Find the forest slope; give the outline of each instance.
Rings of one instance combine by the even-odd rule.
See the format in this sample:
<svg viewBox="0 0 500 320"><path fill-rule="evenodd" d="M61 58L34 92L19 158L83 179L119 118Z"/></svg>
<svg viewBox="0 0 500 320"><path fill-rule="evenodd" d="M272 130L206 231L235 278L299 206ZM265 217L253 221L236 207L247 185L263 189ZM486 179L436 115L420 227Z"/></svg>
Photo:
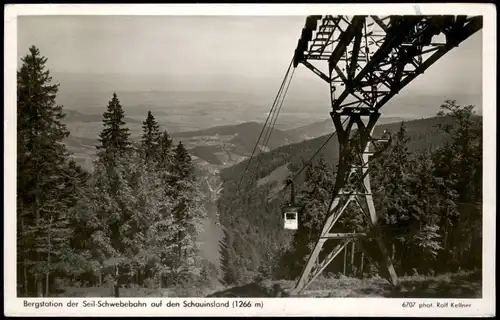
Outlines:
<svg viewBox="0 0 500 320"><path fill-rule="evenodd" d="M265 269L264 262L283 248L288 246L291 241L293 233L283 229L281 213L279 206L287 201L288 197L283 192L279 192L288 173L298 171L302 166L327 140L329 136L323 136L318 138L277 148L269 152L258 155L253 161L247 173L243 176L247 164L247 160L220 172L224 187L219 203L219 211L221 222L225 230L225 238L221 248L224 252L223 263L227 268L239 271L234 274L229 274L226 281L241 284L250 282ZM451 137L438 129L438 125L452 124L454 119L447 117L434 117L405 122L407 135L409 140L406 146L415 157L427 150L431 151L440 148L450 141ZM325 147L318 157L324 156L330 166L336 165L338 158L338 143L335 136ZM401 125L401 122L380 125L375 128L374 137L380 136L385 129L393 133L397 132ZM296 189L300 189L304 177L300 176L296 181ZM480 117L474 116L475 121L479 126L482 121ZM243 175L242 184L238 185ZM225 270L226 274L232 272ZM258 166L258 172L254 171ZM288 167L287 171L282 167Z"/></svg>

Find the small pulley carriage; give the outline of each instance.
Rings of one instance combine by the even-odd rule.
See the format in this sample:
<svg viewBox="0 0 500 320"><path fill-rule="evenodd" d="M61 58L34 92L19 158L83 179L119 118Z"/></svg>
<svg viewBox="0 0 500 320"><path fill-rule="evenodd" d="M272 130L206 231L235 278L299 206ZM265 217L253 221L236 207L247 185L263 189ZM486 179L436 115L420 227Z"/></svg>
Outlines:
<svg viewBox="0 0 500 320"><path fill-rule="evenodd" d="M291 179L287 181L287 186L290 185L291 187L291 193L290 202L282 205L281 208L283 216L284 225L284 229L293 230L297 230L298 228L298 208L295 203L294 190L293 182Z"/></svg>

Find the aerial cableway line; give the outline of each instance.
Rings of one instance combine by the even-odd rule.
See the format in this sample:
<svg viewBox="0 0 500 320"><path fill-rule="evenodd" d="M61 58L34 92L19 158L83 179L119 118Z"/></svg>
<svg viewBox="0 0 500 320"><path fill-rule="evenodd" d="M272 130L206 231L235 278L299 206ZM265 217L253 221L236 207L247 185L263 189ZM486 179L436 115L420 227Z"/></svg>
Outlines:
<svg viewBox="0 0 500 320"><path fill-rule="evenodd" d="M391 98L448 52L482 28L482 16L476 16L346 16L308 16L295 52L293 63L295 69L300 63L311 70L328 84L331 95L331 116L336 130L339 143L339 161L336 173L333 194L321 233L292 294L298 294L318 276L339 253L351 242L374 239L381 256L380 270L393 285L397 285L398 279L377 225L378 219L372 198L369 173L370 169L369 163L390 145L390 137L372 138L374 127L380 115L380 110ZM369 233L333 233L332 230L336 222L350 203L356 204L370 229ZM326 241L341 240L333 250L322 250ZM358 136L351 138L352 129L356 124ZM350 156L353 149L357 150L355 160Z"/></svg>
<svg viewBox="0 0 500 320"><path fill-rule="evenodd" d="M254 146L250 157L237 185L238 190L247 172L259 146L264 150L266 149L276 122L280 112L287 92L291 83L293 76L294 68L292 68L293 62L293 58L289 65L279 89L270 110L268 114L265 122ZM258 178L258 170L260 163L260 159L259 157L253 176L254 178Z"/></svg>

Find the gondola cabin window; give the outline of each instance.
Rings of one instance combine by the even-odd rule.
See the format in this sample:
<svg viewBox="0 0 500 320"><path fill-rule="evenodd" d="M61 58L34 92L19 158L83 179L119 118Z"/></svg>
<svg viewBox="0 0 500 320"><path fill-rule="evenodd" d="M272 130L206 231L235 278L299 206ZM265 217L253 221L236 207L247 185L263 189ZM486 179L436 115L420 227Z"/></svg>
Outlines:
<svg viewBox="0 0 500 320"><path fill-rule="evenodd" d="M291 209L286 210L284 213L284 228L286 229L293 230L297 230L298 228L298 215L296 210L291 208Z"/></svg>

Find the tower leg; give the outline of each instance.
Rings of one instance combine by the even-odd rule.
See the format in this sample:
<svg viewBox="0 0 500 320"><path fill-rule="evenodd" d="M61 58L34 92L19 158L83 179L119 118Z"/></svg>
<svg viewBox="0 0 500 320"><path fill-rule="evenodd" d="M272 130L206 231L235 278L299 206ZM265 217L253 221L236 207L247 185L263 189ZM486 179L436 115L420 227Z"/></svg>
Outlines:
<svg viewBox="0 0 500 320"><path fill-rule="evenodd" d="M379 114L371 113L366 127L361 120L360 115L354 114L349 116L349 122L344 130L339 114L331 115L337 130L340 148L339 163L334 189L335 196L318 240L300 277L290 295L297 295L309 285L350 242L361 237L361 234L348 234L330 233L335 224L350 203L354 200L367 221L369 228L374 228L378 221L374 206L369 178L369 162L371 153L369 149L370 143L375 139L371 138L374 126ZM382 238L377 233L377 229L375 228L375 240L382 257L381 266L387 274L391 284L398 285L398 279L391 260ZM358 125L360 150L358 154L361 165L355 166L350 161L351 148L350 131L354 122ZM320 262L319 257L326 241L331 239L344 239ZM356 190L345 189L346 181L352 177L357 177L361 187ZM357 169L361 169L361 175L355 175Z"/></svg>
<svg viewBox="0 0 500 320"><path fill-rule="evenodd" d="M382 260L383 264L382 268L388 272L387 277L393 286L397 286L398 284L398 278L393 265L392 260L389 255L385 246L381 238L377 237L376 236L376 241L379 249L380 249L382 256Z"/></svg>
<svg viewBox="0 0 500 320"><path fill-rule="evenodd" d="M372 228L378 224L378 216L376 212L372 194L370 178L369 177L369 169L368 164L370 160L369 144L365 147L365 151L362 156L362 160L364 165L362 169L364 178L363 179L363 185L366 192L365 196L366 206L368 210L369 214L369 218L371 222ZM386 247L381 236L375 227L375 240L379 249L381 253L382 259L382 267L387 273L387 277L392 285L397 286L398 284L398 278L393 265L392 260L389 255Z"/></svg>

